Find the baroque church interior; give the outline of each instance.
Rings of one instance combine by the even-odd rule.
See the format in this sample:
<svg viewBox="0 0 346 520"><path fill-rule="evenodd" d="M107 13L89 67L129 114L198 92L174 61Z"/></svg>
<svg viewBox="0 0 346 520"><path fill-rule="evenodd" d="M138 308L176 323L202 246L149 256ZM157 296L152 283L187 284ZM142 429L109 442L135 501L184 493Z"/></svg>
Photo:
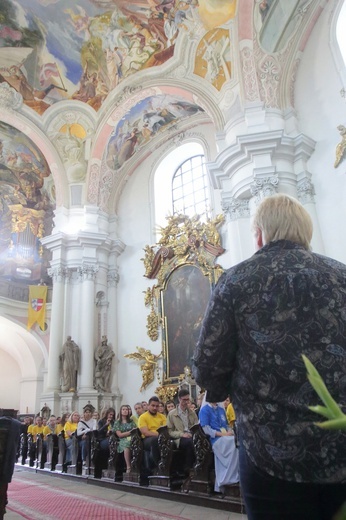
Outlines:
<svg viewBox="0 0 346 520"><path fill-rule="evenodd" d="M150 398L155 392L164 398L173 394L181 380L189 381L191 353L208 297L220 272L255 253L250 218L261 198L281 191L300 199L314 220L313 250L346 263L346 251L342 228L346 220L345 101L346 70L337 38L337 26L344 0L104 0L0 0L0 50L0 320L1 408L14 408L22 414L34 414L46 407L55 415L81 408L89 402L99 409ZM45 323L27 327L29 286L48 287ZM79 348L76 384L64 386L62 370L63 345L69 335ZM97 361L102 344L108 348L108 363L98 382Z"/></svg>

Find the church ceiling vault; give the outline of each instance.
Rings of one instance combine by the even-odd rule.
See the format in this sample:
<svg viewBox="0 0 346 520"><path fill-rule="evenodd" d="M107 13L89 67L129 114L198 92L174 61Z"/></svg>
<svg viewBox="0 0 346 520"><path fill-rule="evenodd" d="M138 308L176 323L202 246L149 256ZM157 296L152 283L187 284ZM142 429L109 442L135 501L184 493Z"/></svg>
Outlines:
<svg viewBox="0 0 346 520"><path fill-rule="evenodd" d="M98 111L110 93L127 78L145 69L155 68L169 61L173 56L177 42L182 38L195 38L229 21L235 14L237 0L138 0L129 2L125 0L104 1L100 0L81 0L72 3L67 0L19 0L0 0L1 19L0 38L0 82L6 82L23 95L24 103L40 114L56 102L64 100L78 100L91 106ZM212 37L205 37L203 47L204 61L203 65L197 63L197 74L206 77L219 88L229 75L230 67L226 50L227 35L213 32ZM217 49L221 57L218 64L214 58L208 58ZM215 81L220 67L223 78Z"/></svg>

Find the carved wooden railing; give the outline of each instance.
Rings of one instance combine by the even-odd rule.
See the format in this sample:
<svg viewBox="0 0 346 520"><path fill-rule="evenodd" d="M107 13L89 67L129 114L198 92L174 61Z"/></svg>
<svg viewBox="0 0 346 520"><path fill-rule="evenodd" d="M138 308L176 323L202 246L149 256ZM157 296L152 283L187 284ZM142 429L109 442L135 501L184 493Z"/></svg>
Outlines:
<svg viewBox="0 0 346 520"><path fill-rule="evenodd" d="M107 463L107 468L102 471L102 477L114 480L116 476L117 470L117 465L118 452L117 450L119 442L119 439L115 432L111 432L108 438L109 444L109 455Z"/></svg>
<svg viewBox="0 0 346 520"><path fill-rule="evenodd" d="M35 444L33 440L33 437L31 433L28 433L27 436L27 457L25 463L25 464L30 466L34 466L35 452Z"/></svg>
<svg viewBox="0 0 346 520"><path fill-rule="evenodd" d="M214 480L213 470L214 462L214 456L209 439L204 432L200 424L193 425L190 430L193 436L193 443L195 455L195 463L189 478L185 481L183 489L186 493L192 490L197 492L210 494L213 490Z"/></svg>
<svg viewBox="0 0 346 520"><path fill-rule="evenodd" d="M26 461L28 450L28 434L23 432L20 436L19 447L19 463L23 465L27 462Z"/></svg>
<svg viewBox="0 0 346 520"><path fill-rule="evenodd" d="M46 461L43 468L54 471L58 461L58 436L54 434L48 434L46 437Z"/></svg>
<svg viewBox="0 0 346 520"><path fill-rule="evenodd" d="M38 469L43 469L44 465L44 451L45 453L43 442L43 434L37 434L36 436L36 440L35 461L35 467Z"/></svg>
<svg viewBox="0 0 346 520"><path fill-rule="evenodd" d="M134 428L131 432L131 469L130 473L125 473L123 476L123 480L129 482L137 483L141 483L142 477L142 465L144 453L143 440L139 428Z"/></svg>
<svg viewBox="0 0 346 520"><path fill-rule="evenodd" d="M70 474L74 475L81 474L81 462L79 459L79 443L77 438L76 433L73 433L71 437L72 442L71 449L71 464L67 466L66 471L69 475Z"/></svg>

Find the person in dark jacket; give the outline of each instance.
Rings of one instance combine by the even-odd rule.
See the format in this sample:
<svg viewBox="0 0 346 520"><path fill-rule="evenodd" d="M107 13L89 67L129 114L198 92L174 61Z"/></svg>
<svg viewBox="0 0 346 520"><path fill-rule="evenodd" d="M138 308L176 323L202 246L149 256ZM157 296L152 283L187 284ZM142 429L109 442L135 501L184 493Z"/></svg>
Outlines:
<svg viewBox="0 0 346 520"><path fill-rule="evenodd" d="M230 393L237 418L241 487L249 520L304 519L330 520L346 498L346 432L322 429L315 425L316 415L307 408L316 403L315 392L308 381L302 355L306 355L320 373L336 402L345 407L346 401L346 265L310 251L310 244L313 228L310 216L298 201L286 195L279 194L263 200L257 209L253 224L258 250L252 257L231 268L222 275L212 295L206 312L194 358L194 372L197 383L207 391L209 401L222 401Z"/></svg>
<svg viewBox="0 0 346 520"><path fill-rule="evenodd" d="M6 416L0 416L0 520L4 518L4 514L6 513L7 495L8 484L11 482L16 458L18 444L22 425L19 421L14 418Z"/></svg>

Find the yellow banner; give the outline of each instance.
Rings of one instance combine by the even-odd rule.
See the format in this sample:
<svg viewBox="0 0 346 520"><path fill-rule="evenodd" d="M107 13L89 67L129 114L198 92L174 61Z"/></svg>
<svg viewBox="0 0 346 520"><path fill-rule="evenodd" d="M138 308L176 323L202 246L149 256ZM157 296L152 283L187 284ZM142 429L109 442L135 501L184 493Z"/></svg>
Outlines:
<svg viewBox="0 0 346 520"><path fill-rule="evenodd" d="M29 285L29 294L28 317L28 321L27 328L31 329L33 325L37 322L41 329L44 330L45 316L46 307L47 291L47 286L33 286Z"/></svg>

